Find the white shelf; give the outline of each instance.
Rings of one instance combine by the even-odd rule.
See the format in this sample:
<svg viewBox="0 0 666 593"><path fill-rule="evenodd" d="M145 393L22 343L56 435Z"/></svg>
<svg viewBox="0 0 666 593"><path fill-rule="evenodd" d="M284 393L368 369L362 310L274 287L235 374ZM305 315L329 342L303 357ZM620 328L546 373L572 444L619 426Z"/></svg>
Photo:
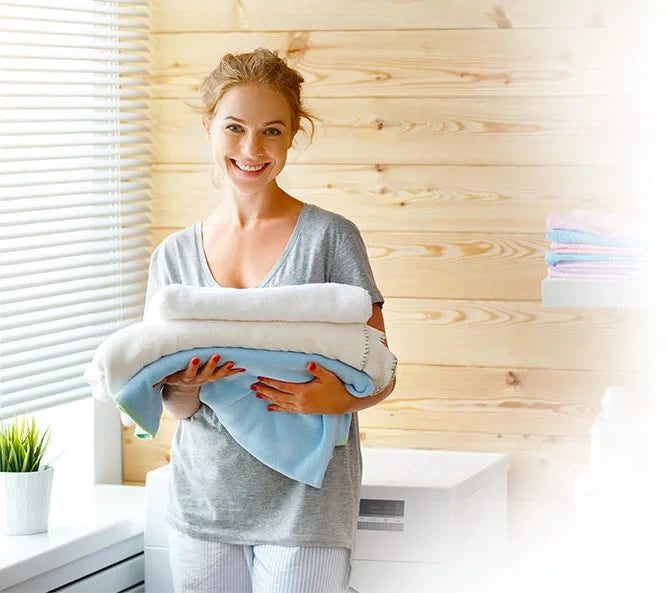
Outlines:
<svg viewBox="0 0 666 593"><path fill-rule="evenodd" d="M576 307L599 308L614 308L619 307L634 308L651 307L656 305L653 290L649 290L645 280L622 279L594 279L552 278L548 277L542 280L542 304L546 307Z"/></svg>
<svg viewBox="0 0 666 593"><path fill-rule="evenodd" d="M77 492L53 492L47 533L19 536L0 536L0 591L47 591L143 552L143 542L145 503L145 487L120 485L98 484L81 489Z"/></svg>

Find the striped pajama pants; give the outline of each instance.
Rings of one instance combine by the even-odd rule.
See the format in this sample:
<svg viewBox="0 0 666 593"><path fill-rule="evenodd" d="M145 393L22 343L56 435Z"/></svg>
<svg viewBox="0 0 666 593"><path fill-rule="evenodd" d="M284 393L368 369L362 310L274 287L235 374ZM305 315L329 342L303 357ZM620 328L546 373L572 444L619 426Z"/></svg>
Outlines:
<svg viewBox="0 0 666 593"><path fill-rule="evenodd" d="M351 552L345 547L294 547L270 545L243 545L197 539L169 527L169 551L174 593L346 593L355 589L349 589L349 580L351 573Z"/></svg>

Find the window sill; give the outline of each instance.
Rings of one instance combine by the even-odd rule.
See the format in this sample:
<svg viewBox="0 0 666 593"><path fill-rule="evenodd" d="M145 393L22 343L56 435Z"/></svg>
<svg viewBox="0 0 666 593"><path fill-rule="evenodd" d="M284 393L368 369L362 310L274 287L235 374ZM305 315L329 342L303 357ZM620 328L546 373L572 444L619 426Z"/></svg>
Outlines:
<svg viewBox="0 0 666 593"><path fill-rule="evenodd" d="M19 536L0 536L0 582L4 590L43 576L46 584L51 585L46 575L61 572L65 583L89 573L77 574L77 571L95 569L94 562L79 563L81 568L72 563L94 555L116 544L122 544L123 554L137 554L143 552L143 540L145 505L145 487L110 484L95 484L76 493L52 491L48 531L38 534Z"/></svg>

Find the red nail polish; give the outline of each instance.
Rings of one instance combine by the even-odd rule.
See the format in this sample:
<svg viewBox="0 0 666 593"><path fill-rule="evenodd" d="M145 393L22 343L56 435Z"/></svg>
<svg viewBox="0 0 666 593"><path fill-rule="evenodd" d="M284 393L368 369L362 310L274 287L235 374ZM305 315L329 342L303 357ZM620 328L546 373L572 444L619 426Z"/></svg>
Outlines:
<svg viewBox="0 0 666 593"><path fill-rule="evenodd" d="M192 361L194 365L198 365L199 363L199 358L194 358L193 361Z"/></svg>
<svg viewBox="0 0 666 593"><path fill-rule="evenodd" d="M250 388L254 391L258 390L257 389L257 386L253 384L253 385L250 386Z"/></svg>
<svg viewBox="0 0 666 593"><path fill-rule="evenodd" d="M317 366L313 363L308 363L308 369L311 371L315 369L316 367Z"/></svg>

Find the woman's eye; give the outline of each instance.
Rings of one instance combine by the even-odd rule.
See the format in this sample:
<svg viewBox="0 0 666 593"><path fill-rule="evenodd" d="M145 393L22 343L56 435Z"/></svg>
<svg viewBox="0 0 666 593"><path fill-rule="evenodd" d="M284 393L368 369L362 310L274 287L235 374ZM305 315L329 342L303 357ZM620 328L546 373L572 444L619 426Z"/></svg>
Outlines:
<svg viewBox="0 0 666 593"><path fill-rule="evenodd" d="M281 131L279 129L275 128L268 128L267 131L273 131L277 133L275 134L269 134L270 136L274 136L281 135ZM236 124L232 124L228 126L227 125L227 129L234 131L236 131L231 129L233 128L238 128L242 130L242 128Z"/></svg>

